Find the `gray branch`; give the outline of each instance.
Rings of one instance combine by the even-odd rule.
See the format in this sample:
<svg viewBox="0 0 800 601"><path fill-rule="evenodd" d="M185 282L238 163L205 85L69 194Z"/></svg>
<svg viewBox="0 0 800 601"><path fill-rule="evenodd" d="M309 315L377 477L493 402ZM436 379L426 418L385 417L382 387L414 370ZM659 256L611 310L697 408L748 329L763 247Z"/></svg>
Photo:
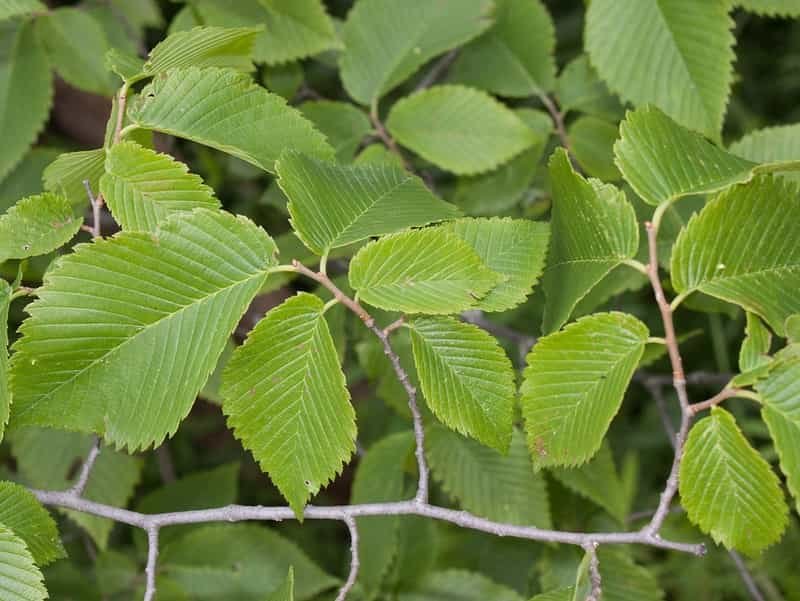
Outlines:
<svg viewBox="0 0 800 601"><path fill-rule="evenodd" d="M358 549L359 539L358 531L356 522L353 517L347 517L344 520L349 530L351 541L351 562L349 574L347 579L337 595L335 601L345 601L348 594L355 584L359 572L360 562Z"/></svg>
<svg viewBox="0 0 800 601"><path fill-rule="evenodd" d="M92 445L88 454L82 465L77 479L74 485L69 489L69 493L77 497L82 496L88 483L92 471L100 452L100 440L98 436L94 436Z"/></svg>

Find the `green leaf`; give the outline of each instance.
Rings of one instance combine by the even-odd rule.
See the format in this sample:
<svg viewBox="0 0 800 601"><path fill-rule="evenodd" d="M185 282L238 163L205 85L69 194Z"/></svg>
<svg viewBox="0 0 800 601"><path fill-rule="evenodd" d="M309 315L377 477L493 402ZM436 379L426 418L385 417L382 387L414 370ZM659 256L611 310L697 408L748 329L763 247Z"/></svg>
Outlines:
<svg viewBox="0 0 800 601"><path fill-rule="evenodd" d="M352 161L363 138L371 131L372 127L368 118L363 111L348 103L323 100L302 103L299 108L305 117L310 121L324 134L335 151L337 162L348 163Z"/></svg>
<svg viewBox="0 0 800 601"><path fill-rule="evenodd" d="M168 483L142 497L135 507L136 511L147 514L198 510L225 506L235 503L238 497L238 480L240 468L239 463L229 463L212 469L193 472L173 482ZM162 530L160 534L160 543L165 546L198 526L193 525L179 525ZM143 545L145 541L144 533L140 532L139 542Z"/></svg>
<svg viewBox="0 0 800 601"><path fill-rule="evenodd" d="M36 20L37 33L47 51L51 62L60 76L71 85L85 91L106 96L112 96L116 88L115 78L105 64L105 55L111 46L100 23L84 10L73 8L59 8L48 12Z"/></svg>
<svg viewBox="0 0 800 601"><path fill-rule="evenodd" d="M449 79L503 96L514 97L524 97L543 94L553 87L555 79L555 29L549 13L540 0L496 0L495 24L483 35L462 48L449 74Z"/></svg>
<svg viewBox="0 0 800 601"><path fill-rule="evenodd" d="M282 585L267 597L266 601L294 601L294 572L292 567L290 567L285 581Z"/></svg>
<svg viewBox="0 0 800 601"><path fill-rule="evenodd" d="M614 460L610 447L604 443L594 457L588 462L581 466L570 469L556 468L549 471L559 482L571 490L583 496L604 509L621 524L625 524L628 516L629 501L625 493L625 488L615 465Z"/></svg>
<svg viewBox="0 0 800 601"><path fill-rule="evenodd" d="M43 581L43 577L24 541L18 537L7 527L0 523L0 590L4 590L4 601L43 601L49 597Z"/></svg>
<svg viewBox="0 0 800 601"><path fill-rule="evenodd" d="M559 148L549 162L553 201L551 226L552 230L547 266L543 278L546 301L542 330L546 333L553 332L567 322L577 304L615 268L636 255L639 242L639 230L634 209L627 200L624 192L611 185L603 184L595 180L586 180L573 169L565 150Z"/></svg>
<svg viewBox="0 0 800 601"><path fill-rule="evenodd" d="M512 431L513 407L516 394L513 368L504 351L490 334L476 326L447 317L420 317L409 323L414 359L424 396L433 414L451 428L503 453L508 452Z"/></svg>
<svg viewBox="0 0 800 601"><path fill-rule="evenodd" d="M369 238L456 217L460 214L456 207L437 198L418 177L391 165L344 166L326 161L321 161L296 152L286 152L276 164L280 186L289 199L288 207L294 229L309 249L320 255L326 255L331 249Z"/></svg>
<svg viewBox="0 0 800 601"><path fill-rule="evenodd" d="M0 180L4 179L23 157L46 124L52 103L53 89L52 77L47 56L37 37L33 22L27 22L20 25L12 21L0 22L0 108L0 138L4 140L0 158ZM25 99L19 104L18 99Z"/></svg>
<svg viewBox="0 0 800 601"><path fill-rule="evenodd" d="M462 508L472 513L497 522L552 528L546 483L543 475L534 472L523 434L515 429L507 456L439 426L435 426L426 430L426 449L434 477L448 494L459 502Z"/></svg>
<svg viewBox="0 0 800 601"><path fill-rule="evenodd" d="M763 163L771 163L800 160L800 123L790 125L765 128L751 132L729 146L729 152L754 162ZM800 181L800 174L792 173L783 176L790 178L796 182ZM798 3L798 14L800 14L800 3Z"/></svg>
<svg viewBox="0 0 800 601"><path fill-rule="evenodd" d="M66 199L59 195L48 193L28 197L21 200L0 217L0 263L10 259L20 259L49 253L70 241L79 230L83 220L74 216L72 208Z"/></svg>
<svg viewBox="0 0 800 601"><path fill-rule="evenodd" d="M287 105L284 99L254 84L247 75L228 69L190 67L171 70L153 80L131 104L128 114L132 122L140 127L160 131L213 147L271 172L275 161L286 147L324 158L332 157L332 151L321 134L295 109Z"/></svg>
<svg viewBox="0 0 800 601"><path fill-rule="evenodd" d="M6 178L0 182L0 211L4 212L21 198L43 192L42 175L45 168L60 155L60 151L53 147L41 146L29 151L22 160Z"/></svg>
<svg viewBox="0 0 800 601"><path fill-rule="evenodd" d="M602 601L662 601L666 595L659 585L658 580L652 571L635 563L626 549L617 547L603 546L598 551L598 557L602 579Z"/></svg>
<svg viewBox="0 0 800 601"><path fill-rule="evenodd" d="M766 423L780 458L780 466L786 477L789 490L794 498L798 512L800 512L800 357L792 357L779 361L770 371L768 376L756 384L756 388L763 400L762 417Z"/></svg>
<svg viewBox="0 0 800 601"><path fill-rule="evenodd" d="M532 109L518 109L516 112L538 136L537 143L497 169L482 175L459 177L452 200L469 214L477 215L482 214L495 215L511 209L524 197L534 179L539 161L552 131L552 120L546 113Z"/></svg>
<svg viewBox="0 0 800 601"><path fill-rule="evenodd" d="M196 27L190 30L173 33L158 44L150 51L148 59L143 68L143 74L154 75L174 68L197 67L213 67L228 68L246 72L253 71L252 57L255 40L261 28L246 28Z"/></svg>
<svg viewBox="0 0 800 601"><path fill-rule="evenodd" d="M578 466L586 462L598 451L611 421L619 409L625 392L643 352L649 333L647 327L631 315L613 312L597 314L582 318L558 332L539 339L529 355L520 392L529 445L535 466Z"/></svg>
<svg viewBox="0 0 800 601"><path fill-rule="evenodd" d="M785 322L785 332L789 342L792 343L800 343L800 314L795 314L788 317Z"/></svg>
<svg viewBox="0 0 800 601"><path fill-rule="evenodd" d="M107 440L135 451L159 443L169 434L173 434L213 369L229 335L266 278L268 268L274 264L275 244L262 230L246 219L197 208L193 213L173 216L156 234L127 232L89 244L79 245L73 254L61 257L38 290L38 300L27 307L31 317L21 326L22 338L16 342L12 366L12 383L15 399L13 418L20 425L43 425L103 434Z"/></svg>
<svg viewBox="0 0 800 601"><path fill-rule="evenodd" d="M3 439L4 431L9 419L12 399L9 384L8 323L8 316L11 299L12 290L8 283L4 280L0 278L0 443Z"/></svg>
<svg viewBox="0 0 800 601"><path fill-rule="evenodd" d="M400 232L370 243L360 249L350 262L349 283L363 301L380 308L411 313L445 314L461 312L471 307L491 290L503 278L486 267L469 245L456 235L438 228Z"/></svg>
<svg viewBox="0 0 800 601"><path fill-rule="evenodd" d="M356 424L354 412L334 344L324 317L324 304L318 297L305 293L299 293L268 313L251 332L246 342L234 354L223 374L223 410L228 417L228 424L282 493L300 520L307 501L338 474L355 449Z"/></svg>
<svg viewBox="0 0 800 601"><path fill-rule="evenodd" d="M305 74L301 62L294 62L283 65L267 66L261 71L264 86L270 91L280 95L289 101L294 98L304 81ZM330 134L324 131L322 125L314 120L313 115L306 114L303 105L300 108L309 120L310 120L328 137L330 143ZM341 147L337 146L337 158ZM318 101L322 103L332 102L330 101ZM346 105L350 108L355 108L348 105Z"/></svg>
<svg viewBox="0 0 800 601"><path fill-rule="evenodd" d="M739 368L742 373L758 368L770 362L769 352L772 339L771 334L758 317L754 313L746 312L746 336L740 349L739 358Z"/></svg>
<svg viewBox="0 0 800 601"><path fill-rule="evenodd" d="M654 206L689 195L719 192L734 184L749 182L757 174L785 170L800 170L800 162L782 161L759 165L734 155L709 142L700 135L683 128L657 108L648 106L628 113L620 127L621 137L614 147L617 165L628 182L642 199Z"/></svg>
<svg viewBox="0 0 800 601"><path fill-rule="evenodd" d="M524 302L538 280L544 268L545 260L550 234L549 224L522 219L501 218L483 219L466 218L449 223L441 227L455 234L469 244L487 267L507 278L496 285L484 298L475 303L474 308L488 312L508 310Z"/></svg>
<svg viewBox="0 0 800 601"><path fill-rule="evenodd" d="M284 584L289 568L293 567L295 584L294 593L297 601L306 601L338 584L338 580L326 573L297 546L272 529L253 524L206 524L163 547L159 560L159 569L182 587L190 600L257 601L264 598L266 592L275 590Z"/></svg>
<svg viewBox="0 0 800 601"><path fill-rule="evenodd" d="M482 91L458 85L440 85L416 93L400 100L392 107L387 120L387 127L397 141L437 166L457 174L475 174L491 170L504 163L537 142L538 136L512 111Z"/></svg>
<svg viewBox="0 0 800 601"><path fill-rule="evenodd" d="M405 80L430 59L478 36L491 25L492 3L488 0L441 0L433 3L428 0L404 0L401 4L391 0L359 0L349 12L343 30L344 52L341 59L341 77L348 94L358 102L368 105Z"/></svg>
<svg viewBox="0 0 800 601"><path fill-rule="evenodd" d="M800 311L800 295L795 293L800 287L800 245L795 243L800 237L800 221L785 216L797 214L800 203L800 194L795 186L778 178L765 176L723 192L707 204L701 212L693 217L678 238L673 249L671 272L673 288L683 295L698 291L741 306L765 319L776 334L783 335L785 318Z"/></svg>
<svg viewBox="0 0 800 601"><path fill-rule="evenodd" d="M708 0L700 3L689 0L599 0L589 5L586 16L585 47L593 64L600 76L624 101L639 105L654 103L681 124L715 138L719 137L733 77L732 64L734 59L732 26L734 22L727 13L727 0ZM702 40L702 52L696 49L697 40Z"/></svg>
<svg viewBox="0 0 800 601"><path fill-rule="evenodd" d="M574 594L575 592L574 587L569 587L547 592L535 596L529 601L574 601Z"/></svg>
<svg viewBox="0 0 800 601"><path fill-rule="evenodd" d="M431 573L412 590L398 594L398 601L431 601L435 600L460 601L523 601L522 597L514 590L505 586L497 584L481 574L455 569Z"/></svg>
<svg viewBox="0 0 800 601"><path fill-rule="evenodd" d="M733 5L743 8L743 9L760 15L786 17L795 17L800 16L800 2L797 0L734 0Z"/></svg>
<svg viewBox="0 0 800 601"><path fill-rule="evenodd" d="M90 436L73 432L30 427L9 431L12 452L25 485L47 490L64 490L71 486L76 478L75 467L83 461L94 443ZM140 459L104 447L97 459L83 495L87 500L119 507L126 507L140 478L142 463ZM59 510L90 534L99 549L106 549L114 521L76 511Z"/></svg>
<svg viewBox="0 0 800 601"><path fill-rule="evenodd" d="M190 211L196 208L218 209L219 202L210 188L203 184L199 176L189 173L186 165L165 154L161 154L131 142L123 142L114 145L107 153L105 164L106 173L100 179L100 189L116 221L126 230L154 232L172 213Z"/></svg>
<svg viewBox="0 0 800 601"><path fill-rule="evenodd" d="M568 135L571 145L571 150L578 162L584 169L588 175L604 181L614 181L620 179L621 175L614 162L613 149L614 143L618 136L616 125L600 118L589 116L581 116L569 125Z"/></svg>
<svg viewBox="0 0 800 601"><path fill-rule="evenodd" d="M411 454L414 448L413 434L409 431L403 431L388 436L371 446L361 459L356 470L350 500L352 504L373 503L397 501L403 497L405 475L404 471L405 461ZM398 542L400 518L396 516L358 518L360 567L358 581L363 587L368 599L373 599L378 593L389 569L398 552Z"/></svg>
<svg viewBox="0 0 800 601"><path fill-rule="evenodd" d="M266 12L266 21L267 30L262 43L262 52L268 64L280 64L314 55L327 50L341 47L335 28L321 0L259 0Z"/></svg>
<svg viewBox="0 0 800 601"><path fill-rule="evenodd" d="M567 113L575 111L610 121L617 121L623 115L623 109L618 99L610 93L607 87L598 77L586 55L580 55L565 66L558 78L556 85L556 93L562 112Z"/></svg>
<svg viewBox="0 0 800 601"><path fill-rule="evenodd" d="M769 465L750 445L739 429L732 415L720 407L713 407L710 416L701 420L691 429L686 444L679 477L681 502L690 520L728 549L735 549L754 556L770 545L778 541L787 525L787 509L778 480Z"/></svg>
<svg viewBox="0 0 800 601"><path fill-rule="evenodd" d="M106 152L102 149L63 153L44 170L42 177L45 190L57 193L65 197L74 208L82 210L89 205L89 199L83 182L88 180L91 188L96 195L99 189L99 182L105 170L105 162Z"/></svg>
<svg viewBox="0 0 800 601"><path fill-rule="evenodd" d="M12 530L14 534L24 541L36 564L42 566L46 565L57 559L65 557L66 553L61 543L57 527L49 513L27 489L17 484L10 482L0 482L0 524Z"/></svg>
<svg viewBox="0 0 800 601"><path fill-rule="evenodd" d="M43 3L38 0L0 0L0 20L10 19L14 17L23 16L38 12L46 12L47 8Z"/></svg>

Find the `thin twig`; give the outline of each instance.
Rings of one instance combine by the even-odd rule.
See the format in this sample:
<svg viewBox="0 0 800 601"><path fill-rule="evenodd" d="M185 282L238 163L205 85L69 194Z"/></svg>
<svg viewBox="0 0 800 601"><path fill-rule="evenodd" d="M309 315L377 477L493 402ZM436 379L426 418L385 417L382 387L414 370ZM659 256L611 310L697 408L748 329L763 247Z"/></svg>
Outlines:
<svg viewBox="0 0 800 601"><path fill-rule="evenodd" d="M146 587L143 600L148 601L155 599L156 589L156 572L159 549L159 525L152 524L145 528L148 540L148 553L145 571L146 579Z"/></svg>
<svg viewBox="0 0 800 601"><path fill-rule="evenodd" d="M765 601L765 598L756 584L754 579L747 566L740 554L733 550L729 550L728 552L739 574L747 589L750 596L753 601Z"/></svg>
<svg viewBox="0 0 800 601"><path fill-rule="evenodd" d="M461 317L464 321L480 327L496 337L506 339L516 344L519 356L519 360L520 364L524 364L525 358L537 341L536 337L518 331L502 324L496 323L486 318L485 314L480 310L470 310L462 312Z"/></svg>
<svg viewBox="0 0 800 601"><path fill-rule="evenodd" d="M101 221L102 208L104 204L102 194L99 194L95 197L91 189L90 181L86 178L83 183L92 208L93 222L90 232L94 238L99 238L102 236Z"/></svg>
<svg viewBox="0 0 800 601"><path fill-rule="evenodd" d="M351 541L351 557L350 570L346 581L337 594L335 601L344 601L356 582L360 566L360 562L358 549L359 539L358 531L356 522L353 517L348 517L343 520L348 527Z"/></svg>
<svg viewBox="0 0 800 601"><path fill-rule="evenodd" d="M663 389L661 384L651 379L645 379L641 382L656 402L656 406L658 410L662 423L664 429L673 448L675 447L675 443L676 433L674 425L668 411L666 400L663 393Z"/></svg>
<svg viewBox="0 0 800 601"><path fill-rule="evenodd" d="M443 77L455 61L459 53L459 49L454 49L443 56L437 61L433 65L426 75L420 81L415 88L415 92L426 89L433 85L442 77Z"/></svg>
<svg viewBox="0 0 800 601"><path fill-rule="evenodd" d="M500 536L582 546L590 542L601 544L638 544L703 556L706 552L705 545L672 541L650 535L646 531L589 533L557 531L497 522L476 516L468 512L445 508L411 499L406 501L340 506L307 506L304 510L304 518L343 521L348 517L356 518L374 516L413 515L450 523L469 529ZM87 500L65 492L31 490L41 503L99 516L146 530L176 525L216 522L263 521L283 521L296 519L293 509L285 506L275 507L231 505L217 508L156 514L145 514Z"/></svg>
<svg viewBox="0 0 800 601"><path fill-rule="evenodd" d="M94 436L92 445L82 465L77 479L74 485L67 491L77 497L82 496L88 483L92 471L100 452L101 445L99 437Z"/></svg>
<svg viewBox="0 0 800 601"><path fill-rule="evenodd" d="M388 336L393 332L403 326L405 322L405 318L406 317L402 316L384 328L383 329L383 335Z"/></svg>
<svg viewBox="0 0 800 601"><path fill-rule="evenodd" d="M589 542L583 546L589 558L589 564L588 566L590 586L590 591L586 598L586 601L601 601L602 595L602 578L599 567L599 561L597 551L598 544L594 542Z"/></svg>
<svg viewBox="0 0 800 601"><path fill-rule="evenodd" d="M113 140L114 144L119 143L122 138L122 133L124 120L126 109L126 105L129 87L127 83L120 88L117 98L118 101L117 106L117 116Z"/></svg>
<svg viewBox="0 0 800 601"><path fill-rule="evenodd" d="M564 114L560 111L555 102L546 94L542 93L538 97L550 115L562 146L567 150L575 165L572 148L566 129L564 119Z"/></svg>
<svg viewBox="0 0 800 601"><path fill-rule="evenodd" d="M414 171L412 167L395 141L386 129L379 116L377 102L374 102L371 107L369 117L377 135L387 148L393 153L400 158L403 166L406 170L413 173Z"/></svg>
<svg viewBox="0 0 800 601"><path fill-rule="evenodd" d="M389 359L396 376L406 392L414 430L416 445L415 452L419 475L417 492L415 498L417 502L427 503L429 492L429 470L426 459L424 442L425 436L422 416L417 403L417 396L415 387L411 384L409 376L403 367L397 354L391 346L388 335L382 329L375 325L375 320L357 301L344 294L330 279L326 274L313 271L295 260L291 264L297 272L315 281L330 291L336 299L357 315L382 343L385 354Z"/></svg>
<svg viewBox="0 0 800 601"><path fill-rule="evenodd" d="M689 412L693 415L722 403L724 400L738 396L743 394L747 394L747 391L735 388L725 388L712 397L705 401L691 404L689 407Z"/></svg>
<svg viewBox="0 0 800 601"><path fill-rule="evenodd" d="M683 366L674 326L672 310L665 296L659 275L657 239L657 220L655 225L649 221L645 223L648 239L649 258L648 275L662 319L665 335L665 340L673 373L672 380L681 408L680 426L675 436L675 454L665 488L661 494L658 506L650 522L643 530L653 536L657 535L669 512L671 502L678 490L680 465L683 457L685 443L691 423L692 414L690 408Z"/></svg>

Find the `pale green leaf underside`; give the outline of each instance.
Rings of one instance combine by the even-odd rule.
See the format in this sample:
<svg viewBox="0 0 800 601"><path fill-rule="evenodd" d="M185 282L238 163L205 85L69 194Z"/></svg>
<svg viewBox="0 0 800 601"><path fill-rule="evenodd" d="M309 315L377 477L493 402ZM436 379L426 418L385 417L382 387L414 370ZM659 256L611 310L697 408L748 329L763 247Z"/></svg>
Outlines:
<svg viewBox="0 0 800 601"><path fill-rule="evenodd" d="M715 138L719 137L732 81L733 46L734 40L731 30L733 21L727 13L727 0L596 0L589 5L586 16L585 45L592 63L604 81L625 100L637 105L654 103L681 124Z"/></svg>
<svg viewBox="0 0 800 601"><path fill-rule="evenodd" d="M83 182L88 180L90 188L95 195L99 189L99 181L105 170L105 160L106 152L102 149L82 151L61 154L49 165L45 168L42 177L45 190L57 193L67 198L71 205L82 210L89 205L89 200L85 186Z"/></svg>
<svg viewBox="0 0 800 601"><path fill-rule="evenodd" d="M403 145L437 166L457 174L466 175L481 173L498 167L538 141L539 135L531 129L512 111L484 92L475 89L457 85L440 85L416 93L400 100L392 107L387 120L387 126L392 135Z"/></svg>
<svg viewBox="0 0 800 601"><path fill-rule="evenodd" d="M350 502L354 504L397 501L404 495L405 465L414 448L413 434L409 429L387 436L371 446L359 461L352 487ZM399 516L381 516L358 519L360 567L357 581L364 587L368 598L374 598L398 550L398 538Z"/></svg>
<svg viewBox="0 0 800 601"><path fill-rule="evenodd" d="M10 21L0 22L0 51L3 67L0 72L0 138L4 141L0 153L0 180L4 179L26 153L46 123L52 102L53 86L48 58L36 34L33 21L20 24ZM24 104L18 105L18 99L24 99Z"/></svg>
<svg viewBox="0 0 800 601"><path fill-rule="evenodd" d="M522 597L512 589L496 583L482 574L456 569L434 572L417 582L413 589L399 594L398 601L427 601L438 600L459 601L523 601Z"/></svg>
<svg viewBox="0 0 800 601"><path fill-rule="evenodd" d="M37 565L42 566L49 564L55 560L67 556L62 546L56 524L49 513L27 489L17 484L10 482L0 482L0 524L10 529L25 542Z"/></svg>
<svg viewBox="0 0 800 601"><path fill-rule="evenodd" d="M456 207L439 199L428 189L420 178L392 165L380 165L344 166L293 152L284 153L276 165L280 186L289 199L288 207L294 229L309 249L320 255L328 253L330 249L347 245L367 238L457 217L460 213Z"/></svg>
<svg viewBox="0 0 800 601"><path fill-rule="evenodd" d="M290 148L324 158L330 158L333 151L319 132L294 108L287 105L284 99L254 84L247 75L228 69L190 67L185 69L173 69L157 76L131 104L128 114L132 122L140 127L164 132L212 147L237 157L272 173L274 163L284 149Z"/></svg>
<svg viewBox="0 0 800 601"><path fill-rule="evenodd" d="M800 514L800 356L779 361L770 371L768 376L755 386L763 400L762 416L768 427L780 459L780 466L786 477L788 487L795 500L797 510Z"/></svg>
<svg viewBox="0 0 800 601"><path fill-rule="evenodd" d="M760 15L774 16L793 17L800 16L800 0L734 0L733 5L743 8L745 10L756 13Z"/></svg>
<svg viewBox="0 0 800 601"><path fill-rule="evenodd" d="M270 594L266 599L266 601L294 601L294 572L292 567L290 567L285 581L281 586Z"/></svg>
<svg viewBox="0 0 800 601"><path fill-rule="evenodd" d="M611 421L619 409L632 375L642 355L649 332L645 325L631 315L613 312L596 314L580 319L563 330L541 338L528 356L521 392L522 410L534 463L537 467L556 466L578 466L589 460L599 449Z"/></svg>
<svg viewBox="0 0 800 601"><path fill-rule="evenodd" d="M543 475L534 472L523 434L515 429L507 456L439 426L435 426L426 430L426 450L434 478L441 483L445 491L455 499L467 511L494 521L520 525L531 525L543 528L551 528L550 511L546 483Z"/></svg>
<svg viewBox="0 0 800 601"><path fill-rule="evenodd" d="M154 75L172 68L195 67L225 67L243 71L252 71L254 67L252 61L253 47L260 28L243 28L197 27L190 30L173 33L153 48L143 68L143 74Z"/></svg>
<svg viewBox="0 0 800 601"><path fill-rule="evenodd" d="M186 165L165 154L161 154L131 142L123 142L114 145L108 152L105 160L106 172L100 180L100 189L115 219L125 230L154 232L172 213L200 208L215 209L219 207L219 202L210 188L204 184L199 176L189 173Z"/></svg>
<svg viewBox="0 0 800 601"><path fill-rule="evenodd" d="M474 308L488 312L508 310L524 302L538 280L544 268L550 234L549 224L530 220L505 218L473 219L456 220L441 227L450 231L470 245L488 268L506 277L484 297L474 304Z"/></svg>
<svg viewBox="0 0 800 601"><path fill-rule="evenodd" d="M514 399L516 395L513 366L495 339L484 330L451 317L420 317L410 323L414 359L425 400L435 415L449 427L503 453L507 452L511 440Z"/></svg>
<svg viewBox="0 0 800 601"><path fill-rule="evenodd" d="M36 12L44 12L48 9L43 3L38 0L0 0L0 20L11 19L9 18L26 15Z"/></svg>
<svg viewBox="0 0 800 601"><path fill-rule="evenodd" d="M552 230L547 266L544 272L543 281L546 298L543 326L544 333L553 332L567 322L575 307L601 280L624 261L633 258L638 250L639 232L635 212L624 193L611 185L585 179L573 169L566 152L559 148L550 160L550 171L553 199L551 226Z"/></svg>
<svg viewBox="0 0 800 601"><path fill-rule="evenodd" d="M553 468L550 472L556 479L568 488L585 497L603 508L620 523L624 524L627 518L628 504L625 494L625 488L617 471L609 444L603 444L593 458L586 464L571 469Z"/></svg>
<svg viewBox="0 0 800 601"><path fill-rule="evenodd" d="M775 163L800 160L800 124L796 124L765 128L751 132L729 146L729 152L754 162L763 163ZM800 183L800 173L788 173L783 176L789 178ZM798 14L800 14L800 2L798 2Z"/></svg>
<svg viewBox="0 0 800 601"><path fill-rule="evenodd" d="M82 219L75 216L69 203L62 196L50 193L27 197L21 200L0 217L0 263L10 259L20 259L49 253L67 243L80 229Z"/></svg>
<svg viewBox="0 0 800 601"><path fill-rule="evenodd" d="M710 416L695 424L688 437L680 472L680 489L681 501L690 519L717 542L750 555L755 555L779 539L787 524L787 509L778 480L769 465L750 445L739 429L732 415L720 407L713 407Z"/></svg>
<svg viewBox="0 0 800 601"><path fill-rule="evenodd" d="M300 518L307 501L338 474L355 449L355 416L338 358L323 312L323 302L314 295L300 293L269 312L250 334L245 344L235 352L223 375L223 409L235 434L268 474Z"/></svg>
<svg viewBox="0 0 800 601"><path fill-rule="evenodd" d="M7 526L0 524L0 590L4 591L3 596L4 601L44 601L48 596L43 580L43 576L26 546L24 542L18 537Z"/></svg>
<svg viewBox="0 0 800 601"><path fill-rule="evenodd" d="M433 57L465 43L487 29L491 24L492 3L488 0L405 0L401 3L391 0L360 0L350 11L343 29L344 53L341 59L341 77L348 95L366 106L403 81Z"/></svg>
<svg viewBox="0 0 800 601"><path fill-rule="evenodd" d="M471 307L488 293L503 278L485 266L469 245L457 236L439 228L431 228L393 234L363 246L350 263L349 276L350 284L362 300L379 308L413 313L446 314L458 313Z"/></svg>
<svg viewBox="0 0 800 601"><path fill-rule="evenodd" d="M737 183L746 183L759 173L800 170L800 161L787 161L781 160L760 164L741 158L713 144L697 133L685 129L657 108L647 106L628 113L620 127L621 137L614 147L616 157L615 162L628 182L642 199L654 206L689 195L715 193Z"/></svg>
<svg viewBox="0 0 800 601"><path fill-rule="evenodd" d="M487 32L461 49L460 53L449 74L448 78L456 82L480 88L502 96L525 97L544 93L553 87L555 80L555 29L549 13L540 0L496 0L495 23Z"/></svg>
<svg viewBox="0 0 800 601"><path fill-rule="evenodd" d="M775 333L783 335L785 318L800 311L800 250L800 221L787 216L796 215L800 206L800 193L795 186L779 177L763 176L719 194L691 219L676 241L671 258L671 272L673 287L682 294L698 291L739 305L765 319Z"/></svg>
<svg viewBox="0 0 800 601"><path fill-rule="evenodd" d="M27 307L31 317L24 322L12 361L12 385L15 400L12 418L20 425L43 425L103 434L108 441L134 450L160 443L166 435L174 433L214 367L230 333L265 280L268 267L274 264L275 245L269 237L249 220L199 208L192 213L173 216L156 234L125 232L108 239L76 247L75 253L61 258L38 290L38 300Z"/></svg>
<svg viewBox="0 0 800 601"><path fill-rule="evenodd" d="M8 283L4 280L0 278L0 442L2 441L5 427L8 422L10 413L10 407L12 400L9 384L9 375L8 334L8 315L12 291Z"/></svg>
<svg viewBox="0 0 800 601"><path fill-rule="evenodd" d="M321 0L259 0L266 11L266 33L261 42L261 51L269 65L280 64L314 55L327 50L341 47L334 25L327 13L324 5Z"/></svg>

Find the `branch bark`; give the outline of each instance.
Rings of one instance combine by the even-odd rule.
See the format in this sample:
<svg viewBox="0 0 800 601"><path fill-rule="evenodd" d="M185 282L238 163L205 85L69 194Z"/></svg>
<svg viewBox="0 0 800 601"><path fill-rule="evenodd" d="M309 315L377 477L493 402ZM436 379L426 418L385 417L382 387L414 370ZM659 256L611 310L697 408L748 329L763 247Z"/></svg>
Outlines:
<svg viewBox="0 0 800 601"><path fill-rule="evenodd" d="M358 548L359 538L357 526L355 519L351 517L346 517L344 521L348 528L351 540L351 559L350 570L346 581L338 593L335 601L345 601L348 594L352 589L355 584L359 572L360 562Z"/></svg>
<svg viewBox="0 0 800 601"><path fill-rule="evenodd" d="M68 492L78 497L82 496L88 483L92 471L100 452L100 437L94 436L92 446L87 456L82 465L77 479L74 485L70 488Z"/></svg>

